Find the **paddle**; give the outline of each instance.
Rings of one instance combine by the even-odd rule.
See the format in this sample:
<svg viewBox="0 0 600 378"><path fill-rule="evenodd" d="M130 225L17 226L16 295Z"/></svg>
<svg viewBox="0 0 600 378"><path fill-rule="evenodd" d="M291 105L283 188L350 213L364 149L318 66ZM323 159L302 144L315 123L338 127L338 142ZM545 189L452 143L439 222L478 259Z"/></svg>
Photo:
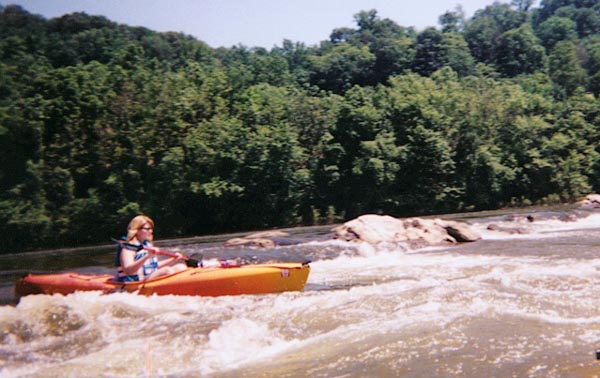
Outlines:
<svg viewBox="0 0 600 378"><path fill-rule="evenodd" d="M129 249L138 251L144 249L163 255L170 257L183 259L188 267L202 267L202 254L200 254L200 260L199 260L183 255L180 256L172 252L166 251L161 249L157 247L151 247L144 245L136 245L128 243L111 238L112 241L122 247L125 247Z"/></svg>
<svg viewBox="0 0 600 378"><path fill-rule="evenodd" d="M203 255L199 253L192 255L200 255L200 261L186 256L181 257L186 261L186 265L192 267L214 267L227 268L238 267L242 265L240 262L234 260L228 259L227 260L221 259L203 262L202 259ZM149 247L143 246L142 248L147 250L151 250L158 254L159 254L171 257L179 257L177 254L154 247Z"/></svg>
<svg viewBox="0 0 600 378"><path fill-rule="evenodd" d="M179 258L183 259L188 267L201 267L203 266L202 262L193 258L184 255L180 255L155 247L142 246L142 248L151 251L153 251L158 254L174 258Z"/></svg>

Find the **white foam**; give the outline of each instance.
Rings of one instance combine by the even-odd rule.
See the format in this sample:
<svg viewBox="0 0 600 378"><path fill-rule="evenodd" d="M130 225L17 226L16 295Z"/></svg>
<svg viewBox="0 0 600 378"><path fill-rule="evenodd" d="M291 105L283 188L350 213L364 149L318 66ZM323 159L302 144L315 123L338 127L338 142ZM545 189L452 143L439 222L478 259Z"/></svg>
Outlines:
<svg viewBox="0 0 600 378"><path fill-rule="evenodd" d="M294 346L298 342L294 340L287 340L266 324L245 318L237 318L226 321L218 328L210 332L206 349L201 353L202 365L199 371L204 374L209 374L219 371L233 369L251 362L255 363L262 360L268 360L274 356Z"/></svg>
<svg viewBox="0 0 600 378"><path fill-rule="evenodd" d="M522 218L506 221L484 221L474 222L471 226L481 234L483 239L488 240L527 239L549 238L561 236L562 232L582 230L600 229L600 214L593 213L588 216L569 220L563 220L555 218L537 220L530 222ZM488 228L493 222L501 231L489 230Z"/></svg>

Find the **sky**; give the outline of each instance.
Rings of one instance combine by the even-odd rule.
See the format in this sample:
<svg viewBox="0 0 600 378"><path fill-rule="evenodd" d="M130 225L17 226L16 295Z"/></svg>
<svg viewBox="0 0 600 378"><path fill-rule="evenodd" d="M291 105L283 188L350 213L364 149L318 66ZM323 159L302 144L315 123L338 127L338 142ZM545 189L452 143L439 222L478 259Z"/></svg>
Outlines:
<svg viewBox="0 0 600 378"><path fill-rule="evenodd" d="M236 46L273 48L281 45L284 39L303 43L307 46L317 45L322 41L327 40L334 29L344 27L357 28L354 17L358 12L375 9L380 19L389 18L401 26L422 30L430 26L438 27L438 16L461 5L467 19L472 17L475 12L492 4L496 0L0 0L1 5L18 4L30 13L41 15L48 19L75 12L84 12L90 15L102 15L112 21L133 26L142 26L158 32L174 31L190 35L214 48ZM500 0L502 4L511 0Z"/></svg>

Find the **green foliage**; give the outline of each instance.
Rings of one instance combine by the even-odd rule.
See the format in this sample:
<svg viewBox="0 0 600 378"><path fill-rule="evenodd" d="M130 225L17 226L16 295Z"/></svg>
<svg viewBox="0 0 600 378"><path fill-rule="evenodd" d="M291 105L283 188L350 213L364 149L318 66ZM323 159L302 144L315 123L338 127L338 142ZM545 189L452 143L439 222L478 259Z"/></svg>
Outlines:
<svg viewBox="0 0 600 378"><path fill-rule="evenodd" d="M572 41L577 38L576 23L569 18L553 16L539 25L537 29L536 34L540 39L543 46L548 50L552 50L558 41Z"/></svg>
<svg viewBox="0 0 600 378"><path fill-rule="evenodd" d="M555 46L549 58L549 73L552 80L563 93L567 96L573 95L578 88L583 88L585 84L586 74L582 67L579 65L579 61L577 57L576 47L571 41L560 41Z"/></svg>
<svg viewBox="0 0 600 378"><path fill-rule="evenodd" d="M600 93L600 36L595 36L588 38L584 41L585 49L588 55L588 59L583 65L587 72L588 82L588 89L592 92L597 95Z"/></svg>
<svg viewBox="0 0 600 378"><path fill-rule="evenodd" d="M464 27L465 21L465 16L464 11L461 6L457 6L454 11L447 11L438 18L439 23L442 27L442 32L453 32L457 33L462 31Z"/></svg>
<svg viewBox="0 0 600 378"><path fill-rule="evenodd" d="M312 65L311 70L313 73L311 76L311 82L323 89L331 91L335 93L342 93L349 89L355 85L362 85L366 84L368 74L375 63L375 57L369 50L367 46L357 47L345 42L343 42L333 46L330 50L325 51L323 55L315 56L310 57Z"/></svg>
<svg viewBox="0 0 600 378"><path fill-rule="evenodd" d="M380 19L374 9L369 11L362 11L354 16L359 29L355 30L349 28L335 29L331 36L331 41L337 43L346 42L360 48L366 46L374 56L375 60L371 70L363 74L365 84L371 85L384 82L392 75L401 73L411 68L414 57L414 45L415 33L412 28L403 28L390 19Z"/></svg>
<svg viewBox="0 0 600 378"><path fill-rule="evenodd" d="M511 9L509 5L497 2L481 10L476 11L472 19L467 22L465 26L464 36L471 50L472 54L478 61L488 64L493 64L499 55L497 51L499 41L502 34L510 30L520 27L526 20L526 14L522 12Z"/></svg>
<svg viewBox="0 0 600 378"><path fill-rule="evenodd" d="M467 44L461 35L453 32L442 33L433 28L429 28L418 35L417 42L418 45L413 63L413 70L425 76L429 76L434 72L444 67L449 67L462 76L466 76L470 74L474 71L474 60L470 52Z"/></svg>
<svg viewBox="0 0 600 378"><path fill-rule="evenodd" d="M496 65L499 71L508 77L512 77L521 74L528 74L543 70L546 63L546 58L545 49L539 43L531 28L527 23L517 28L512 29L502 34L499 38L497 49Z"/></svg>
<svg viewBox="0 0 600 378"><path fill-rule="evenodd" d="M441 29L415 30L378 17L376 10L362 11L355 16L357 28L334 28L328 40L313 48L287 40L273 49L237 47L213 49L190 36L121 25L100 17L77 13L47 20L16 6L0 7L0 252L105 242L112 236L119 236L132 216L145 212L157 220L157 237L161 237L337 222L368 212L401 216L495 208L501 206L571 201L600 188L600 106L596 97L600 91L600 45L598 7L595 1L545 0L534 10L530 0L515 0L508 4L493 3L467 20L460 8L440 16Z"/></svg>

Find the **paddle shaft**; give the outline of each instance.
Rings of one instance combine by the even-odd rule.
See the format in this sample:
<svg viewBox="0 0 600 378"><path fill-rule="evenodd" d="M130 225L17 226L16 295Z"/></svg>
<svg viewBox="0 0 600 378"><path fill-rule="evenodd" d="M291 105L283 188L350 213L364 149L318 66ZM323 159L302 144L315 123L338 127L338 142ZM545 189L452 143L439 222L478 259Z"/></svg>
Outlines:
<svg viewBox="0 0 600 378"><path fill-rule="evenodd" d="M231 260L219 260L215 262L201 262L186 256L182 256L188 266L199 267L214 267L229 268L238 267L241 265L235 261ZM144 249L151 250L155 251L155 253L160 254L171 257L179 257L177 254L154 247L144 247Z"/></svg>
<svg viewBox="0 0 600 378"><path fill-rule="evenodd" d="M160 249L156 247L151 247L143 246L143 249L154 252L158 254L174 258L180 258L186 261L190 258L184 255L179 255L175 253Z"/></svg>
<svg viewBox="0 0 600 378"><path fill-rule="evenodd" d="M241 265L235 261L229 260L219 260L216 262L210 263L212 262L200 262L187 256L182 256L187 266L194 267L216 267L227 268L238 267ZM177 254L154 247L144 247L144 249L154 251L155 253L175 258L180 258Z"/></svg>
<svg viewBox="0 0 600 378"><path fill-rule="evenodd" d="M201 266L199 261L191 258L187 256L181 254L177 254L155 247L151 247L143 246L143 249L155 252L155 253L170 257L175 258L181 259L185 261L187 266L190 267L196 267Z"/></svg>

